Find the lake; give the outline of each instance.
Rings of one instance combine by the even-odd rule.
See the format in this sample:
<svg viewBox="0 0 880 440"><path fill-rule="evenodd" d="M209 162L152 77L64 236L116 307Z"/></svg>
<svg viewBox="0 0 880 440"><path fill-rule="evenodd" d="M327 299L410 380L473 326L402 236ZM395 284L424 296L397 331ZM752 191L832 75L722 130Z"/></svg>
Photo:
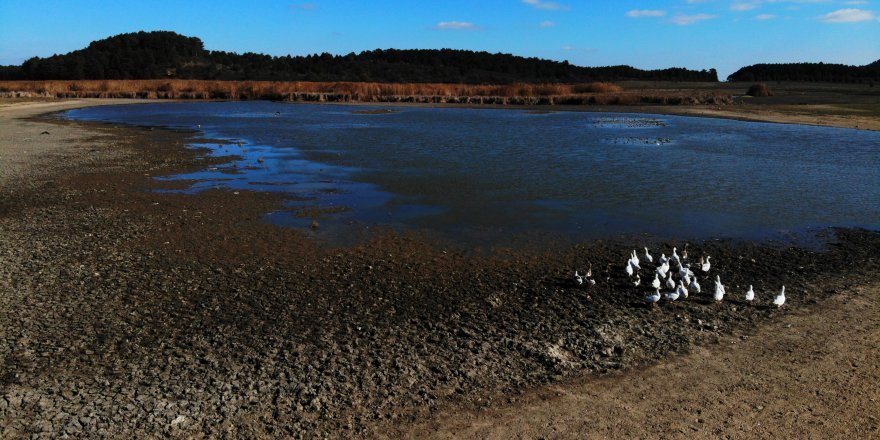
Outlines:
<svg viewBox="0 0 880 440"><path fill-rule="evenodd" d="M507 243L519 237L551 236L579 240L637 234L688 239L722 238L745 239L777 238L827 226L856 226L880 230L880 133L860 130L659 115L490 109L294 104L263 102L196 102L93 107L67 111L68 119L199 130L207 138L225 139L236 143L193 145L210 148L210 155L234 157L229 164L185 174L159 178L196 180L186 193L219 187L287 193L286 209L266 214L266 221L306 229L316 217L322 226L315 234L332 242L344 242L375 226L418 231L467 243Z"/></svg>

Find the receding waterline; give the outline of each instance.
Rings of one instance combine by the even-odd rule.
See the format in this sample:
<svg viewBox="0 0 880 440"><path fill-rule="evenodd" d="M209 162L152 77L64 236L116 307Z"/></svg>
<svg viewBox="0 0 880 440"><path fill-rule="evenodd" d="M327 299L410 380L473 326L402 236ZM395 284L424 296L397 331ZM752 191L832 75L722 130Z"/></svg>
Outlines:
<svg viewBox="0 0 880 440"><path fill-rule="evenodd" d="M288 209L266 215L270 222L305 228L317 217L325 230L344 231L348 228L382 225L400 229L426 230L458 238L505 237L523 233L561 234L581 239L643 233L686 238L763 238L790 231L829 226L859 226L880 230L880 133L847 129L658 115L449 108L399 107L389 113L381 107L333 105L297 105L263 102L205 102L96 107L68 111L68 118L138 125L199 129L209 138L227 139L233 143L196 145L209 149L211 155L235 158L230 163L164 179L190 179L197 182L184 191L195 192L214 187L287 193Z"/></svg>

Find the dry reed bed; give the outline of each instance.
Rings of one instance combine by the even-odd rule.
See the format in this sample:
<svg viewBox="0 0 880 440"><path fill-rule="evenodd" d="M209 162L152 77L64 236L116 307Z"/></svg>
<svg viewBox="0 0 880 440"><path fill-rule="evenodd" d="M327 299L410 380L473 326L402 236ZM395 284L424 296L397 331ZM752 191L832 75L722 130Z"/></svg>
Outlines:
<svg viewBox="0 0 880 440"><path fill-rule="evenodd" d="M174 80L76 80L72 81L0 81L0 96L9 97L92 98L192 99L201 100L265 100L321 102L395 102L518 105L558 105L725 104L731 102L731 95L709 91L673 91L651 90L625 91L618 85L600 82L577 84L524 84L492 85L412 83L306 82Z"/></svg>

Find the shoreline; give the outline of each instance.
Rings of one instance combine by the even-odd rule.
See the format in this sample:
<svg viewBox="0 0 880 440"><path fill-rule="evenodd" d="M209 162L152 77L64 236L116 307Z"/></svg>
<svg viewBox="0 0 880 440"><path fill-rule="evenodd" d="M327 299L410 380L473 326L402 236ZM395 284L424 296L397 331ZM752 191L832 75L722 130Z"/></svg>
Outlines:
<svg viewBox="0 0 880 440"><path fill-rule="evenodd" d="M835 128L842 128L875 131L880 131L880 118L869 116L836 115L824 116L815 116L797 113L819 106L805 105L798 109L781 109L776 106L766 106L733 104L721 106L709 105L593 105L587 106L549 105L527 105L519 106L482 104L478 105L466 104L379 103L354 102L334 103L291 102L285 104L298 105L340 105L390 107L491 109L521 111L604 113L628 113L664 116L680 116L725 119L752 122L801 125Z"/></svg>
<svg viewBox="0 0 880 440"><path fill-rule="evenodd" d="M282 102L291 105L329 105L391 107L497 109L520 111L574 112L597 113L631 113L727 119L752 122L804 125L876 131L880 131L880 118L872 115L861 115L844 112L844 109L825 104L783 105L733 104L720 106L712 105L597 105L581 106L559 105L504 105L482 104L445 104L346 102ZM179 100L104 98L84 98L76 99L52 98L33 102L83 102L83 106L162 103L173 102L236 102L219 100ZM810 114L821 110L827 113ZM0 100L0 110L4 101Z"/></svg>
<svg viewBox="0 0 880 440"><path fill-rule="evenodd" d="M875 231L839 230L840 238L825 254L797 248L772 248L755 243L691 242L692 256L708 253L732 291L760 279L761 306L748 306L735 299L716 306L705 295L654 309L641 306L641 290L629 287L615 264L635 242L601 240L536 255L504 250L489 256L469 255L408 235L378 235L367 243L347 248L319 249L304 233L263 223L259 216L280 202L271 194L211 190L194 196L147 191L167 185L150 176L207 165L185 133L73 122L13 119L0 107L0 160L16 159L15 172L0 178L0 323L4 372L0 386L0 417L4 438L33 432L104 435L174 436L231 435L270 437L325 435L361 438L404 435L403 428L432 418L439 410L491 409L509 398L581 377L614 379L617 371L681 359L674 353L724 349L717 341L787 322L792 310L816 317L814 325L823 325L821 304L867 281L877 268L880 239ZM593 263L598 284L588 289L573 285L569 271ZM781 282L790 287L790 309L780 311L767 306L768 296ZM871 317L869 308L847 319ZM658 238L658 250L676 245Z"/></svg>

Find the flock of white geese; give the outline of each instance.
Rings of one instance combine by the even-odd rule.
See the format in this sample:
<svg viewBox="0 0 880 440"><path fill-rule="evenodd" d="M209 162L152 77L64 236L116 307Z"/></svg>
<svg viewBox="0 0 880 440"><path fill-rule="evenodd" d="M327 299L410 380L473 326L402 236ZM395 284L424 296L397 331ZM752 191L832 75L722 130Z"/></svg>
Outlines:
<svg viewBox="0 0 880 440"><path fill-rule="evenodd" d="M700 294L702 290L696 275L691 269L691 264L687 262L688 257L686 247L680 257L677 251L674 246L670 258L663 253L654 269L654 278L650 285L655 290L644 297L644 301L655 306L662 298L670 302L687 299L690 293ZM640 258L634 250L625 264L625 271L631 283L636 287L641 286L641 277L642 265L653 264L654 259L646 246L644 255ZM576 270L574 275L575 281L578 285L588 284L595 285L591 266L583 276ZM722 302L726 294L726 290L720 279L720 275L716 275L713 297L716 302ZM700 257L699 268L703 276L711 271L711 256ZM785 302L785 285L774 299L773 304L781 308ZM745 300L750 303L754 301L756 296L752 284L744 296ZM661 289L665 287L668 291L661 295Z"/></svg>

